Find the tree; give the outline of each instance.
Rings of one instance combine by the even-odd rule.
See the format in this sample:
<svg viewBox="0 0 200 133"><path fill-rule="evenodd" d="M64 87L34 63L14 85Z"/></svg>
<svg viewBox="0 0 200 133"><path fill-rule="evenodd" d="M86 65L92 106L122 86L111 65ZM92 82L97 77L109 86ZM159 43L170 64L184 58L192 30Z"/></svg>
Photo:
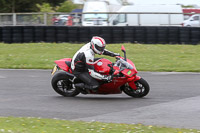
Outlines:
<svg viewBox="0 0 200 133"><path fill-rule="evenodd" d="M36 4L36 5L40 12L56 12L52 9L54 8L48 3L45 3L41 4Z"/></svg>
<svg viewBox="0 0 200 133"><path fill-rule="evenodd" d="M59 6L61 2L62 3L67 0L46 0L46 3L51 3L49 4L53 7Z"/></svg>
<svg viewBox="0 0 200 133"><path fill-rule="evenodd" d="M60 4L60 5L56 11L59 12L71 12L73 9L78 8L78 5L74 4L73 3L71 0L67 0L69 1L66 1Z"/></svg>
<svg viewBox="0 0 200 133"><path fill-rule="evenodd" d="M0 11L1 13L20 12L34 12L38 11L38 8L36 4L41 4L42 6L42 3L48 3L53 7L60 6L58 5L66 0L0 0Z"/></svg>
<svg viewBox="0 0 200 133"><path fill-rule="evenodd" d="M36 7L35 4L40 2L41 1L43 0L32 0L34 1L30 0L0 0L0 12L14 12L12 13L17 12L30 12L35 11Z"/></svg>

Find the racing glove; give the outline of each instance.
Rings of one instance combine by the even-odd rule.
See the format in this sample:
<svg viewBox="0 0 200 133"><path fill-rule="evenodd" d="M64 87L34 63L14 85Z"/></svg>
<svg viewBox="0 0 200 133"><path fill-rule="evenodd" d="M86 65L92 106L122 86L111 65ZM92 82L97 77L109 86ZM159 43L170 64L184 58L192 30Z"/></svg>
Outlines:
<svg viewBox="0 0 200 133"><path fill-rule="evenodd" d="M107 76L105 74L103 81L105 81L109 83L110 82L112 82L112 76L111 75Z"/></svg>

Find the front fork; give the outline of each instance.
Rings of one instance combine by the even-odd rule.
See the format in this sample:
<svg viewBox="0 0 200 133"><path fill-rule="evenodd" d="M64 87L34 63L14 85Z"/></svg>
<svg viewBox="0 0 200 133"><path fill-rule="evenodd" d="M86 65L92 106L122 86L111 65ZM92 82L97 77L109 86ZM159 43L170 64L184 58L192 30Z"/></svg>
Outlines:
<svg viewBox="0 0 200 133"><path fill-rule="evenodd" d="M137 81L141 79L141 77L136 75L137 76L132 77L127 80L128 82L128 84L132 89L137 90L137 86L135 85L135 81Z"/></svg>

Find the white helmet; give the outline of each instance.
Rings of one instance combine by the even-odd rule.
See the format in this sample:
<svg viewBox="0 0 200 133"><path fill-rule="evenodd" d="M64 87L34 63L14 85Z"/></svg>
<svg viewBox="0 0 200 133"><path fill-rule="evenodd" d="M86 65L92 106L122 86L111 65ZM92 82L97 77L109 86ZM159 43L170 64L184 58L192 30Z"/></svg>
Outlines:
<svg viewBox="0 0 200 133"><path fill-rule="evenodd" d="M99 55L103 54L106 44L105 40L103 38L96 36L94 36L91 40L91 47L95 53L99 54Z"/></svg>

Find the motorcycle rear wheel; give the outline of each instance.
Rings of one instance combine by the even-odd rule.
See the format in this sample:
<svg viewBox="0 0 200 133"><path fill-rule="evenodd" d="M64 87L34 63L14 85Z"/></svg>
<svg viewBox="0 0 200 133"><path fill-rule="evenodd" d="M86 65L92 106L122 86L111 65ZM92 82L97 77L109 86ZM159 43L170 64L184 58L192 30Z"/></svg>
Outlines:
<svg viewBox="0 0 200 133"><path fill-rule="evenodd" d="M145 81L142 77L140 80L136 81L135 80L135 84L137 88L136 90L133 89L129 86L125 86L123 89L124 93L130 96L137 98L141 98L145 96L149 93L150 89L149 85L146 80Z"/></svg>
<svg viewBox="0 0 200 133"><path fill-rule="evenodd" d="M71 81L70 83L68 76L64 73L66 72L59 72L55 74L51 81L52 86L55 91L59 94L66 97L73 97L79 94L81 92L77 90L78 89L72 88L72 86Z"/></svg>

